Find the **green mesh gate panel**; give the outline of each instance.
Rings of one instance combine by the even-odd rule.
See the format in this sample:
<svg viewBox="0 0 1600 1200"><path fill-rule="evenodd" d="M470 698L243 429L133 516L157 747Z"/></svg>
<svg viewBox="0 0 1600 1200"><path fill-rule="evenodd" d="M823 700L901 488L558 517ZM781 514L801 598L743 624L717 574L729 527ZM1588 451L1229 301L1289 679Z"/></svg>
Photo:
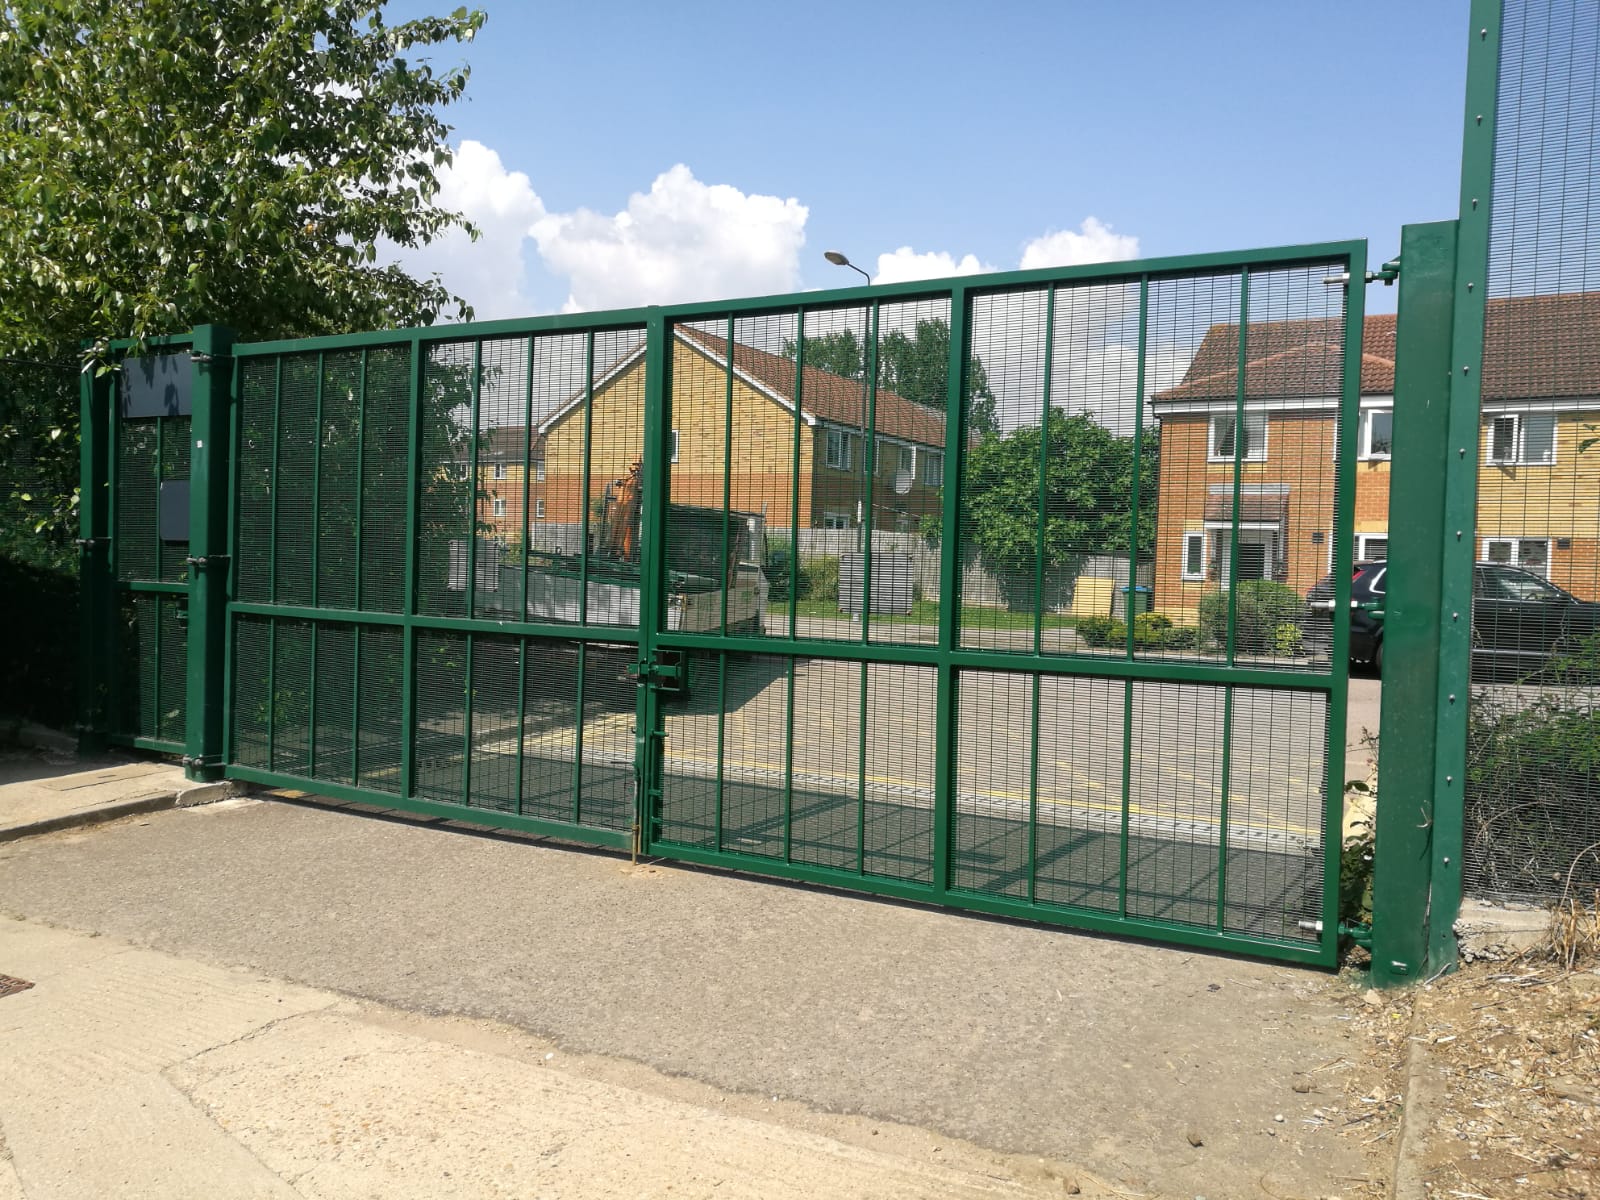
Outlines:
<svg viewBox="0 0 1600 1200"><path fill-rule="evenodd" d="M1469 760L1464 835L1464 886L1468 895L1546 902L1600 888L1600 756L1600 398L1600 191L1593 186L1600 164L1600 5L1593 0L1506 0L1501 35L1480 427Z"/></svg>
<svg viewBox="0 0 1600 1200"><path fill-rule="evenodd" d="M189 416L122 417L113 405L113 435L109 485L111 530L110 569L114 582L116 619L111 640L109 731L114 740L177 753L183 752L185 736L188 576L188 541L163 541L159 526L161 485L188 481L190 461L190 420Z"/></svg>
<svg viewBox="0 0 1600 1200"><path fill-rule="evenodd" d="M409 333L237 347L228 771L236 776L345 798L621 845L633 831L640 592L639 473L643 455L642 328L631 325L486 337ZM601 381L631 373L622 405L595 405Z"/></svg>
<svg viewBox="0 0 1600 1200"><path fill-rule="evenodd" d="M1347 636L1307 595L1324 583L1338 612L1348 601L1359 428L1383 404L1384 379L1360 377L1359 302L1344 285L1363 265L1358 247L1325 251L1029 274L959 288L902 286L821 298L669 310L666 327L659 608L653 646L686 664L654 705L660 735L644 841L651 852L987 911L1322 962L1333 961Z"/></svg>

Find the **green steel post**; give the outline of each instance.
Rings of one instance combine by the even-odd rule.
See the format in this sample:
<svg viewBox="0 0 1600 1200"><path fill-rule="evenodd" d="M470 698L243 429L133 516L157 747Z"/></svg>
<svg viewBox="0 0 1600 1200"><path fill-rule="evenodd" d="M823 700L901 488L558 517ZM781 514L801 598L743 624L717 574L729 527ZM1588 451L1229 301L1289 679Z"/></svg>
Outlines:
<svg viewBox="0 0 1600 1200"><path fill-rule="evenodd" d="M1039 468L1038 512L1036 547L1033 653L1042 653L1042 627L1044 600L1048 482L1049 416L1051 411L1051 399L1054 333L1054 307L1057 289L1052 286L1046 290L1045 321L1045 343L1043 367Z"/></svg>
<svg viewBox="0 0 1600 1200"><path fill-rule="evenodd" d="M354 604L357 609L363 608L362 538L364 521L364 499L365 431L367 406L366 383L368 364L368 349L361 349L358 380L356 470L353 565L354 579Z"/></svg>
<svg viewBox="0 0 1600 1200"><path fill-rule="evenodd" d="M734 376L734 344L735 322L731 314L726 320L725 347L725 410L722 430L724 445L722 478L721 565L723 585L720 592L719 633L728 634L728 595L730 582L734 577L738 565L731 560L731 479L732 463ZM721 787L720 750L719 746L719 802L718 845L721 846L720 805Z"/></svg>
<svg viewBox="0 0 1600 1200"><path fill-rule="evenodd" d="M426 389L427 350L419 331L412 334L409 376L407 465L407 497L404 596L404 612L409 617L416 617L419 605L418 570L419 562L422 432L421 411ZM417 630L409 623L403 627L401 699L401 769L400 796L409 799L415 795L416 765L416 738Z"/></svg>
<svg viewBox="0 0 1600 1200"><path fill-rule="evenodd" d="M1391 486L1390 556L1407 567L1388 574L1384 631L1385 653L1390 663L1406 665L1388 672L1381 700L1380 746L1405 749L1380 755L1373 902L1372 978L1380 983L1415 981L1429 970L1435 778L1444 713L1438 710L1442 635L1451 627L1468 627L1471 609L1443 609L1449 454L1451 337L1458 222L1406 226L1402 232Z"/></svg>
<svg viewBox="0 0 1600 1200"><path fill-rule="evenodd" d="M320 351L317 355L317 375L315 387L313 442L313 455L310 545L310 585L311 607L320 607L320 537L322 521L322 509L320 498L322 444L324 440L323 417L326 370L326 354ZM313 733L314 732L315 702L312 698ZM315 670L313 666L312 677L313 690L315 685Z"/></svg>
<svg viewBox="0 0 1600 1200"><path fill-rule="evenodd" d="M480 489L479 470L479 434L482 378L482 339L477 339L473 343L472 388L470 407L471 432L470 437L468 537L466 545L466 617L476 618L478 515Z"/></svg>
<svg viewBox="0 0 1600 1200"><path fill-rule="evenodd" d="M527 338L526 385L524 408L524 434L520 544L521 550L520 584L518 621L527 621L527 592L529 568L529 546L531 527L531 496L533 401L536 338L531 335ZM518 813L521 813L521 785L520 781L521 761L521 722L519 717L519 770ZM526 643L524 643L521 659L526 658ZM582 507L587 508L586 490Z"/></svg>
<svg viewBox="0 0 1600 1200"><path fill-rule="evenodd" d="M1134 437L1132 452L1130 503L1130 544L1128 590L1124 606L1124 617L1126 624L1126 657L1131 660L1135 657L1135 618L1137 614L1139 543L1142 458L1142 445L1144 433L1145 376L1146 358L1144 351L1148 322L1149 278L1145 276L1139 282L1138 329L1137 345L1139 349L1135 375Z"/></svg>
<svg viewBox="0 0 1600 1200"><path fill-rule="evenodd" d="M222 778L223 693L227 604L229 599L228 540L228 495L233 334L225 327L206 325L193 330L192 356L194 373L190 483L190 561L194 575L189 598L185 751L185 776L198 782Z"/></svg>
<svg viewBox="0 0 1600 1200"><path fill-rule="evenodd" d="M791 487L788 617L786 635L792 638L798 636L798 615L800 502L801 454L804 419L805 323L806 309L800 308L797 312L795 347L794 430ZM792 754L792 663L791 659L791 689L789 731L787 744ZM786 793L786 803L792 800L792 774ZM787 855L787 821L786 817L786 861Z"/></svg>
<svg viewBox="0 0 1600 1200"><path fill-rule="evenodd" d="M936 901L946 900L951 880L951 842L957 762L954 750L959 716L957 698L958 676L952 657L960 636L960 506L961 474L965 463L967 407L965 393L970 335L970 298L966 285L956 281L950 288L950 348L947 369L947 404L940 549L940 592L935 735L935 785L931 857L932 892Z"/></svg>
<svg viewBox="0 0 1600 1200"><path fill-rule="evenodd" d="M1248 376L1248 333L1250 294L1250 269L1247 264L1240 269L1240 283L1235 415L1230 538L1227 587L1228 594L1226 644L1226 660L1228 667L1235 665L1237 646L1236 638L1238 563L1243 468L1247 441L1245 426ZM1225 715L1224 728L1225 746L1230 733Z"/></svg>
<svg viewBox="0 0 1600 1200"><path fill-rule="evenodd" d="M114 620L110 558L110 489L109 485L111 406L113 401L112 374L97 375L91 370L80 375L80 506L79 517L81 593L79 667L80 722L78 732L79 754L86 755L102 752L109 727L108 698L112 684L112 635Z"/></svg>
<svg viewBox="0 0 1600 1200"><path fill-rule="evenodd" d="M634 844L639 853L648 853L656 834L654 813L649 800L658 780L659 716L653 679L657 636L664 617L667 457L667 432L671 423L669 341L672 329L661 309L651 309L647 314L644 392L644 449L641 491L639 667L645 686L639 687L636 705L636 824Z"/></svg>
<svg viewBox="0 0 1600 1200"><path fill-rule="evenodd" d="M859 616L861 624L861 642L866 643L870 638L871 571L873 554L873 535L875 524L873 514L876 461L876 417L878 350L880 307L875 299L870 306L870 329L864 361L867 404L863 453L864 482L862 519L859 525L863 542L860 585Z"/></svg>
<svg viewBox="0 0 1600 1200"><path fill-rule="evenodd" d="M592 329L585 334L585 362L582 497L580 518L581 544L579 559L580 584L579 595L579 625L588 625L588 589L590 554L590 506L592 483L594 382L594 334Z"/></svg>

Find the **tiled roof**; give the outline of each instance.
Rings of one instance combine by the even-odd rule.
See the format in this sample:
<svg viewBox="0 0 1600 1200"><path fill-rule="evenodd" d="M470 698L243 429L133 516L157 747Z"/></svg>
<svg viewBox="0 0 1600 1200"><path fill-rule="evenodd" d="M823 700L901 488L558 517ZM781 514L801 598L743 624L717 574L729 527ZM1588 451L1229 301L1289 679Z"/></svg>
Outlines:
<svg viewBox="0 0 1600 1200"><path fill-rule="evenodd" d="M525 446L525 427L521 425L511 426L495 426L482 431L478 443L478 457L480 463L510 463L521 464ZM535 429L531 439L531 445L534 457L538 457L544 437Z"/></svg>
<svg viewBox="0 0 1600 1200"><path fill-rule="evenodd" d="M1486 317L1483 399L1502 400L1600 396L1600 291L1490 300ZM1252 323L1247 331L1246 399L1330 397L1337 389L1342 348L1342 321L1329 319ZM1153 396L1155 402L1234 399L1237 391L1238 325L1221 323L1210 328L1180 385ZM1393 395L1397 317L1388 313L1366 319L1360 390L1365 395Z"/></svg>
<svg viewBox="0 0 1600 1200"><path fill-rule="evenodd" d="M862 380L849 379L807 365L800 374L802 411L832 425L860 428L866 418L865 395ZM943 446L945 413L880 387L873 407L877 434L931 446ZM733 367L789 403L794 401L796 366L793 360L734 341ZM727 339L681 324L676 331L721 361L726 361Z"/></svg>

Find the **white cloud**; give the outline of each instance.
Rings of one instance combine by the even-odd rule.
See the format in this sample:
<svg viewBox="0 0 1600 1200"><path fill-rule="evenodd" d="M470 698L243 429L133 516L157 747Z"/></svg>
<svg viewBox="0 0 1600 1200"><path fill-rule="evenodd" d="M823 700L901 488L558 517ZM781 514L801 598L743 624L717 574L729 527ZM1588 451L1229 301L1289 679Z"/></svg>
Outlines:
<svg viewBox="0 0 1600 1200"><path fill-rule="evenodd" d="M967 254L958 261L949 253L940 251L916 252L908 245L891 252L878 255L877 271L873 278L874 283L883 284L990 272L996 269L979 261L975 255Z"/></svg>
<svg viewBox="0 0 1600 1200"><path fill-rule="evenodd" d="M1019 265L1021 269L1067 266L1125 260L1139 257L1139 239L1135 236L1114 233L1112 227L1089 215L1081 224L1078 231L1065 230L1047 233L1025 244Z"/></svg>
<svg viewBox="0 0 1600 1200"><path fill-rule="evenodd" d="M624 211L608 216L584 209L541 216L529 230L547 267L571 281L564 311L582 311L796 290L808 209L795 199L744 193L726 184L709 185L696 179L688 166L679 163L655 179L648 193L633 193Z"/></svg>
<svg viewBox="0 0 1600 1200"><path fill-rule="evenodd" d="M422 276L438 273L447 287L474 307L476 319L487 320L531 313L534 303L525 293L524 243L529 226L544 215L544 207L525 173L507 170L497 152L478 142L467 139L456 152L452 163L439 172L440 191L436 201L440 207L461 212L482 231L475 243L461 230L452 230L425 247L392 251L407 270Z"/></svg>

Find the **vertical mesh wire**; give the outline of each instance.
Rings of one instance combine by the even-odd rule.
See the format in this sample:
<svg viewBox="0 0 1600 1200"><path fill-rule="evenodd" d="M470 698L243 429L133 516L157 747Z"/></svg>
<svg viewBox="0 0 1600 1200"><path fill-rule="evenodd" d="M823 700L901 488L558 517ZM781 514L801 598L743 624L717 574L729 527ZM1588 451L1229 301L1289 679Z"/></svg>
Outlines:
<svg viewBox="0 0 1600 1200"><path fill-rule="evenodd" d="M615 830L630 829L633 820L635 683L625 672L633 647L588 643L582 647L582 673L583 695L581 773L568 818L584 825Z"/></svg>
<svg viewBox="0 0 1600 1200"><path fill-rule="evenodd" d="M1600 450L1600 190L1594 186L1600 143L1600 7L1592 0L1506 0L1502 29L1482 386L1473 621L1472 687L1465 823L1464 886L1469 895L1546 902L1600 888L1600 768L1593 748L1600 743Z"/></svg>
<svg viewBox="0 0 1600 1200"><path fill-rule="evenodd" d="M959 889L1002 895L1025 901L1031 899L1034 835L1030 746L1034 727L1033 676L1022 673L1011 674L969 671L960 674L958 688L962 742L959 756L952 882Z"/></svg>
<svg viewBox="0 0 1600 1200"><path fill-rule="evenodd" d="M161 481L188 482L191 458L190 417L158 417L162 430L159 475ZM173 583L187 583L189 544L186 536L178 540L159 540L157 553L159 579Z"/></svg>
<svg viewBox="0 0 1600 1200"><path fill-rule="evenodd" d="M521 590L521 574L511 560L523 534L522 480L529 370L529 346L526 337L484 340L480 353L482 381L478 399L477 430L476 546L474 557L476 584L472 594L476 616L516 616Z"/></svg>
<svg viewBox="0 0 1600 1200"><path fill-rule="evenodd" d="M527 642L528 667L524 681L523 719L520 737L522 760L521 793L524 814L551 820L570 820L574 805L575 764L578 754L578 684L581 651L578 643L538 639Z"/></svg>
<svg viewBox="0 0 1600 1200"><path fill-rule="evenodd" d="M523 644L519 639L478 636L472 642L471 739L470 793L464 801L472 807L509 813L517 811L519 799L517 751L520 736L519 713Z"/></svg>
<svg viewBox="0 0 1600 1200"><path fill-rule="evenodd" d="M160 644L152 690L156 698L155 725L151 735L165 741L182 743L186 740L187 662L187 622L186 599L170 596L160 596L157 602L158 619L160 624Z"/></svg>
<svg viewBox="0 0 1600 1200"><path fill-rule="evenodd" d="M278 434L275 412L277 358L256 358L245 360L241 367L241 387L236 474L236 536L233 551L235 597L241 601L266 602L271 599L271 585L274 500L277 486L273 474L274 448Z"/></svg>
<svg viewBox="0 0 1600 1200"><path fill-rule="evenodd" d="M1223 926L1228 931L1290 940L1317 941L1314 925L1322 916L1323 806L1327 745L1327 699L1323 694L1235 687L1232 696L1228 790L1226 877Z"/></svg>
<svg viewBox="0 0 1600 1200"><path fill-rule="evenodd" d="M231 761L241 765L261 769L269 768L270 709L272 692L271 671L270 620L241 614L234 619L234 651L233 655Z"/></svg>
<svg viewBox="0 0 1600 1200"><path fill-rule="evenodd" d="M317 454L316 527L317 547L315 596L320 608L352 608L356 605L362 454L362 359L359 351L327 352L323 357Z"/></svg>
<svg viewBox="0 0 1600 1200"><path fill-rule="evenodd" d="M863 688L866 664L825 659L800 659L793 666L793 738L787 757L792 779L792 860L847 871L856 870L859 847L856 822L850 817L862 804L858 765L862 754Z"/></svg>
<svg viewBox="0 0 1600 1200"><path fill-rule="evenodd" d="M115 554L118 579L127 581L156 579L159 574L156 537L158 475L157 440L160 420L124 420L117 420L115 520Z"/></svg>
<svg viewBox="0 0 1600 1200"><path fill-rule="evenodd" d="M360 629L358 653L357 682L360 692L355 715L357 785L379 792L398 794L405 733L401 713L404 631L395 627L367 626Z"/></svg>
<svg viewBox="0 0 1600 1200"><path fill-rule="evenodd" d="M428 349L423 382L420 421L419 519L417 557L418 612L432 616L466 617L468 538L472 536L474 482L470 477L471 463L474 344L467 341L431 345Z"/></svg>
<svg viewBox="0 0 1600 1200"><path fill-rule="evenodd" d="M464 804L464 774L467 726L466 700L467 636L424 630L418 633L416 659L415 790L418 798L441 803Z"/></svg>
<svg viewBox="0 0 1600 1200"><path fill-rule="evenodd" d="M1034 895L1037 902L1117 913L1120 904L1122 804L1124 793L1125 724L1132 684L1113 680L1044 677L1039 681L1036 762L1032 769L1037 780Z"/></svg>
<svg viewBox="0 0 1600 1200"><path fill-rule="evenodd" d="M312 626L309 622L280 620L274 623L273 634L271 718L272 740L271 770L303 777L311 774L311 747L313 684Z"/></svg>
<svg viewBox="0 0 1600 1200"><path fill-rule="evenodd" d="M355 781L355 721L353 683L356 676L356 628L350 625L320 622L315 626L314 709L311 716L314 738L313 777L331 782L352 785Z"/></svg>
<svg viewBox="0 0 1600 1200"><path fill-rule="evenodd" d="M927 736L906 736L906 730L936 730L937 676L935 668L909 665L871 664L866 666L866 745L862 805L859 817L862 844L860 869L863 873L920 883L932 883L932 816L935 770L935 739Z"/></svg>
<svg viewBox="0 0 1600 1200"><path fill-rule="evenodd" d="M362 420L360 502L360 587L356 607L370 611L401 612L405 601L405 539L410 501L408 450L410 406L410 354L407 347L376 347L367 352Z"/></svg>
<svg viewBox="0 0 1600 1200"><path fill-rule="evenodd" d="M317 527L314 499L318 437L317 398L319 379L319 356L313 353L283 356L279 383L277 453L274 519L275 557L273 566L274 598L279 604L312 605L314 596L313 541Z"/></svg>

